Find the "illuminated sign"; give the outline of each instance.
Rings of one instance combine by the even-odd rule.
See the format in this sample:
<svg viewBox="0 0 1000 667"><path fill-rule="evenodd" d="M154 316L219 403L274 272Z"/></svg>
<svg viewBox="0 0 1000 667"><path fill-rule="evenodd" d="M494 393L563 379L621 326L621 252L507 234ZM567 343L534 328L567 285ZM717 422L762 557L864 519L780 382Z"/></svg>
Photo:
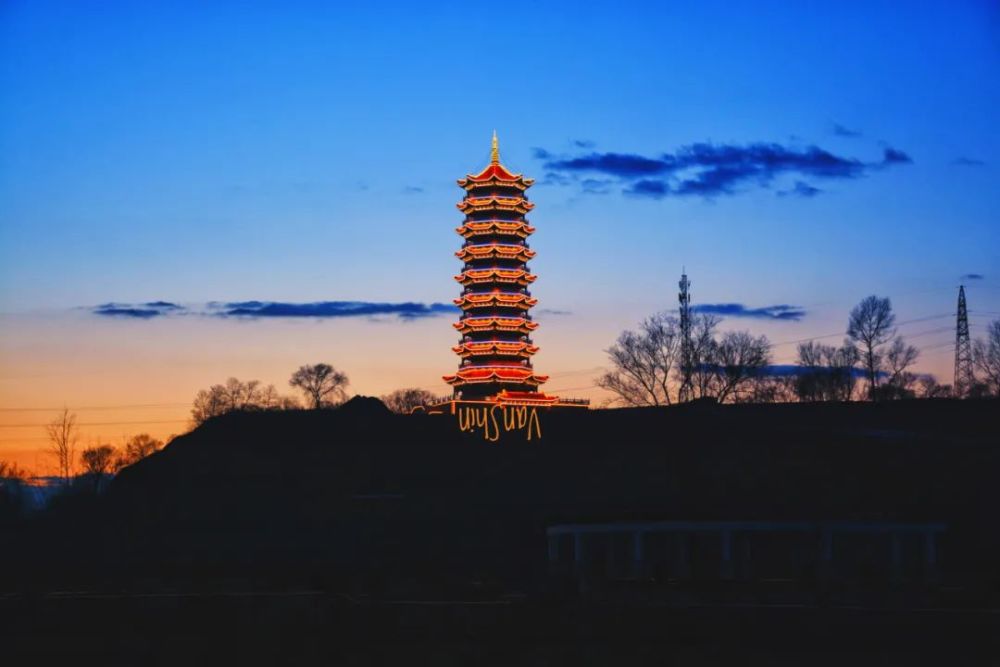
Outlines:
<svg viewBox="0 0 1000 667"><path fill-rule="evenodd" d="M490 406L459 406L456 411L459 429L463 432L473 433L481 429L484 439L489 442L497 442L502 434L518 431L524 431L526 441L541 437L541 430L540 421L536 407L522 406L494 405Z"/></svg>

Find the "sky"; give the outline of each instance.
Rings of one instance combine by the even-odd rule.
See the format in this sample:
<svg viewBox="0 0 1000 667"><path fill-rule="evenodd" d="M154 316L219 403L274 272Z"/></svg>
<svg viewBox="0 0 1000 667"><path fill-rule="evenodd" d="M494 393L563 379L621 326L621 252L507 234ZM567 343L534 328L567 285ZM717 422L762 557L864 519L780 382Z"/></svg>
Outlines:
<svg viewBox="0 0 1000 667"><path fill-rule="evenodd" d="M776 364L793 362L797 340L840 342L851 306L869 293L891 297L904 337L922 349L917 369L950 382L956 291L965 283L974 337L1000 314L1000 131L1000 10L994 2L701 2L535 3L513 7L493 3L127 2L88 3L11 0L0 8L0 456L46 473L44 425L63 406L79 414L85 446L145 431L163 437L186 430L191 399L198 390L233 376L287 387L288 376L301 364L325 361L349 373L352 392L376 395L409 385L447 394L441 376L455 369L453 314L441 307L457 295L457 179L486 165L495 128L504 164L535 179L532 215L539 371L550 374L549 391L604 400L594 383L616 335L651 313L674 308L681 268L691 277L694 304L724 314L723 327L768 335Z"/></svg>

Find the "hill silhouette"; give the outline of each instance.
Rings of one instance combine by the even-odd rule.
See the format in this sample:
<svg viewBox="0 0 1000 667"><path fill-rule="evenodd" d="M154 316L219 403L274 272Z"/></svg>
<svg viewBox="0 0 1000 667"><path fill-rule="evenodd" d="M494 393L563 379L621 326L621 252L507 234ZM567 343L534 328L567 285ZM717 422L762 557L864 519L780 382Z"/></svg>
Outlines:
<svg viewBox="0 0 1000 667"><path fill-rule="evenodd" d="M108 581L165 582L175 578L249 577L261 581L375 589L420 583L427 587L485 581L529 586L545 575L545 528L555 523L636 520L824 520L941 521L950 525L941 563L967 572L993 568L999 540L991 519L1000 496L994 481L1000 468L1000 426L995 418L997 401L916 401L881 404L685 405L663 408L551 412L541 414L542 438L528 441L518 431L492 444L476 433L460 433L453 415L393 415L376 398L356 397L336 410L234 413L211 420L119 474L104 497L56 511L26 529L34 535L19 552L30 579L45 581L53 576Z"/></svg>

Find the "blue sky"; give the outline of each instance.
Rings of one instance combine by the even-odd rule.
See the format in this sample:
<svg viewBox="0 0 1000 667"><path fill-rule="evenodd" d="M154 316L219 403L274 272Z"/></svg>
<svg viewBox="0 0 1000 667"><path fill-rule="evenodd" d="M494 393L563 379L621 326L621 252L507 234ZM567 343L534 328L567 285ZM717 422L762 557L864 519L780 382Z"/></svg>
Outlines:
<svg viewBox="0 0 1000 667"><path fill-rule="evenodd" d="M695 303L738 303L750 310L791 304L807 311L797 322L727 319L783 340L838 332L851 305L870 292L891 296L903 320L951 312L960 275L984 275L969 285L971 309L1000 312L999 187L1000 9L986 1L785 3L757 2L644 3L423 3L136 3L6 2L0 13L0 310L11 316L121 302L285 301L448 302L456 293L457 178L486 164L492 129L499 131L503 162L534 177L536 297L574 324L553 325L537 364L573 365L560 353L574 350L590 368L619 329L658 309L673 307L681 266L693 277ZM751 161L752 175L708 196L669 194L658 198L624 194L635 185L621 174L552 169L553 163L611 154L661 159L686 155L697 145L732 149ZM764 168L751 155L754 146L773 146L798 160L814 149L859 166L849 177ZM76 328L118 325L95 317L74 320ZM439 317L440 347L446 351L454 334ZM908 158L883 165L887 148Z"/></svg>
<svg viewBox="0 0 1000 667"><path fill-rule="evenodd" d="M702 293L737 301L809 301L808 290L894 291L919 279L953 284L960 274L997 267L996 111L1000 97L998 11L987 2L897 3L838 3L823 8L797 3L608 4L583 12L574 4L551 4L505 13L492 4L360 5L348 11L322 3L236 3L207 10L199 3L105 4L14 2L4 9L0 117L0 218L3 222L0 306L6 309L148 299L343 299L439 300L454 291L448 281L455 179L485 160L490 130L499 129L506 163L545 181L533 148L571 154L574 141L593 142L595 150L652 155L696 142L814 145L851 159L876 160L886 144L912 156L913 165L823 185L818 197L776 197L774 191L793 187L797 178L715 199L640 201L620 194L580 195L572 188L536 186L539 266L550 278L548 299L568 302L581 281L577 262L605 255L611 275L592 287L607 302L636 279L671 290L679 264L688 265ZM838 124L862 135L844 138L832 130ZM983 161L980 166L954 165L961 158Z"/></svg>

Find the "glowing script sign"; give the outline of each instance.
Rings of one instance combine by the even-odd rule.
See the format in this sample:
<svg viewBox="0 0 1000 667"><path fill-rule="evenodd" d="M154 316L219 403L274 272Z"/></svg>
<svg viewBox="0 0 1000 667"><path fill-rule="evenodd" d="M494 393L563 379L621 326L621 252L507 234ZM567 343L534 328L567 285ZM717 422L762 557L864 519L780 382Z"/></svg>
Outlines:
<svg viewBox="0 0 1000 667"><path fill-rule="evenodd" d="M494 406L460 406L456 411L459 429L463 432L475 432L481 430L485 440L489 442L496 442L502 434L520 431L524 432L526 440L530 441L534 437L541 438L541 429L539 416L536 407L518 406L492 405Z"/></svg>

